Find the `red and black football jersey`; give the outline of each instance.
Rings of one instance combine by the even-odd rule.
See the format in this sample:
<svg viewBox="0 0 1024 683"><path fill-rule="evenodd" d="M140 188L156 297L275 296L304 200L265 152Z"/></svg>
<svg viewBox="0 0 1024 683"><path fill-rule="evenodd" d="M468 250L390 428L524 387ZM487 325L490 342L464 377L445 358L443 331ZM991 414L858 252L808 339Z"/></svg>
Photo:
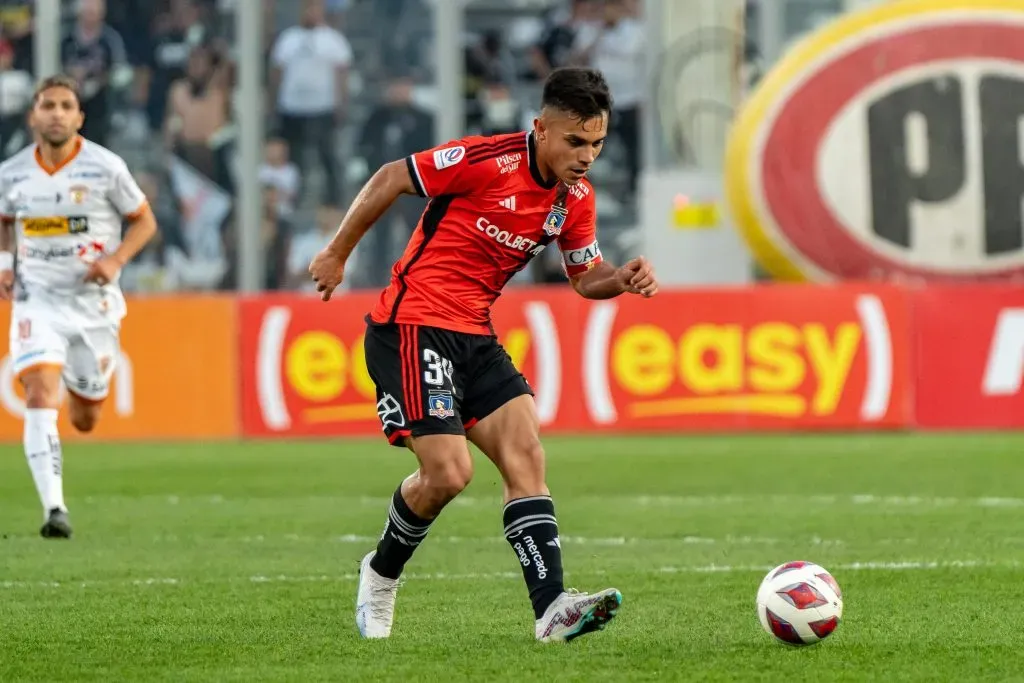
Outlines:
<svg viewBox="0 0 1024 683"><path fill-rule="evenodd" d="M545 182L536 164L533 134L526 132L490 137L472 136L411 155L406 161L418 193L430 200L404 253L392 270L392 279L369 316L373 322L422 325L474 334L491 334L490 308L510 279L544 249L553 244L560 250L568 275L584 272L602 260L596 236L596 214L594 189L585 179L572 187L558 180Z"/></svg>

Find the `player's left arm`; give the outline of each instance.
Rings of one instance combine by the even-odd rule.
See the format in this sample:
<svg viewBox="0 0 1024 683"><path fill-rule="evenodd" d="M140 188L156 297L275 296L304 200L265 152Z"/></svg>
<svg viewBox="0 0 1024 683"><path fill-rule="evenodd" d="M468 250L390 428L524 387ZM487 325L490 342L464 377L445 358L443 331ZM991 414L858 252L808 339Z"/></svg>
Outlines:
<svg viewBox="0 0 1024 683"><path fill-rule="evenodd" d="M148 202L144 202L136 211L124 216L129 225L120 245L111 256L121 268L133 259L157 233L157 225L155 216Z"/></svg>
<svg viewBox="0 0 1024 683"><path fill-rule="evenodd" d="M617 268L603 258L596 236L596 207L592 189L581 202L580 215L558 241L565 270L575 291L585 298L594 300L609 299L627 293L650 297L656 295L658 288L653 267L642 255Z"/></svg>
<svg viewBox="0 0 1024 683"><path fill-rule="evenodd" d="M157 223L147 198L131 174L125 163L121 162L115 172L109 198L115 209L129 225L120 245L111 256L121 268L133 259L157 233Z"/></svg>
<svg viewBox="0 0 1024 683"><path fill-rule="evenodd" d="M121 162L115 169L108 198L114 208L129 225L125 234L116 250L93 263L84 280L105 284L113 279L117 272L135 257L155 235L157 231L156 219L146 197L132 176L126 165Z"/></svg>
<svg viewBox="0 0 1024 683"><path fill-rule="evenodd" d="M585 298L594 300L609 299L626 293L642 295L647 298L654 296L659 290L652 265L642 256L632 259L624 265L617 268L608 262L603 260L595 264L590 270L570 276L571 284L578 293Z"/></svg>

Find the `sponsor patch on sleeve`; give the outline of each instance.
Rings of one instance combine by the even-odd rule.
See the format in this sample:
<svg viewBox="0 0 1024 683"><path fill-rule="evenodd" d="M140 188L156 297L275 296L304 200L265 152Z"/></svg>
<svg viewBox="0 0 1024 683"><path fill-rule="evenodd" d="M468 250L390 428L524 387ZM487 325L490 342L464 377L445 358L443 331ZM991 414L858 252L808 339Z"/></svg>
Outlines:
<svg viewBox="0 0 1024 683"><path fill-rule="evenodd" d="M466 150L464 146L455 146L438 150L433 153L433 159L434 165L437 170L441 170L455 165L459 163L464 159Z"/></svg>

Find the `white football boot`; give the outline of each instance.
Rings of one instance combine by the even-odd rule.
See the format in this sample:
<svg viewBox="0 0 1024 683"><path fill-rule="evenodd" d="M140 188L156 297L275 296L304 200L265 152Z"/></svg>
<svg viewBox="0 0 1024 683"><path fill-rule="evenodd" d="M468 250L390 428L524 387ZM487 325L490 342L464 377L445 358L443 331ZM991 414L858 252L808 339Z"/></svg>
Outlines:
<svg viewBox="0 0 1024 683"><path fill-rule="evenodd" d="M391 635L397 590L399 586L399 580L382 577L370 567L370 561L375 553L370 551L363 559L360 566L359 579L356 607L356 623L361 636L365 638L387 638Z"/></svg>
<svg viewBox="0 0 1024 683"><path fill-rule="evenodd" d="M560 595L547 609L542 617L536 621L535 633L538 640L542 642L568 642L580 636L603 628L615 615L622 601L622 595L617 589L609 588L594 594L583 593L570 589Z"/></svg>

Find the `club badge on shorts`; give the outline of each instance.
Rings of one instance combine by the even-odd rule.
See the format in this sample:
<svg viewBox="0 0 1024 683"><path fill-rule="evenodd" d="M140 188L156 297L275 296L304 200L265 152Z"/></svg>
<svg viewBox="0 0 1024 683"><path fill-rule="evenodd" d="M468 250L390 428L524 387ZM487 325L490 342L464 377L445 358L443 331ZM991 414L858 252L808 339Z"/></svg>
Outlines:
<svg viewBox="0 0 1024 683"><path fill-rule="evenodd" d="M445 419L454 416L453 402L453 398L451 393L447 391L435 390L430 390L428 400L428 415L441 419Z"/></svg>

